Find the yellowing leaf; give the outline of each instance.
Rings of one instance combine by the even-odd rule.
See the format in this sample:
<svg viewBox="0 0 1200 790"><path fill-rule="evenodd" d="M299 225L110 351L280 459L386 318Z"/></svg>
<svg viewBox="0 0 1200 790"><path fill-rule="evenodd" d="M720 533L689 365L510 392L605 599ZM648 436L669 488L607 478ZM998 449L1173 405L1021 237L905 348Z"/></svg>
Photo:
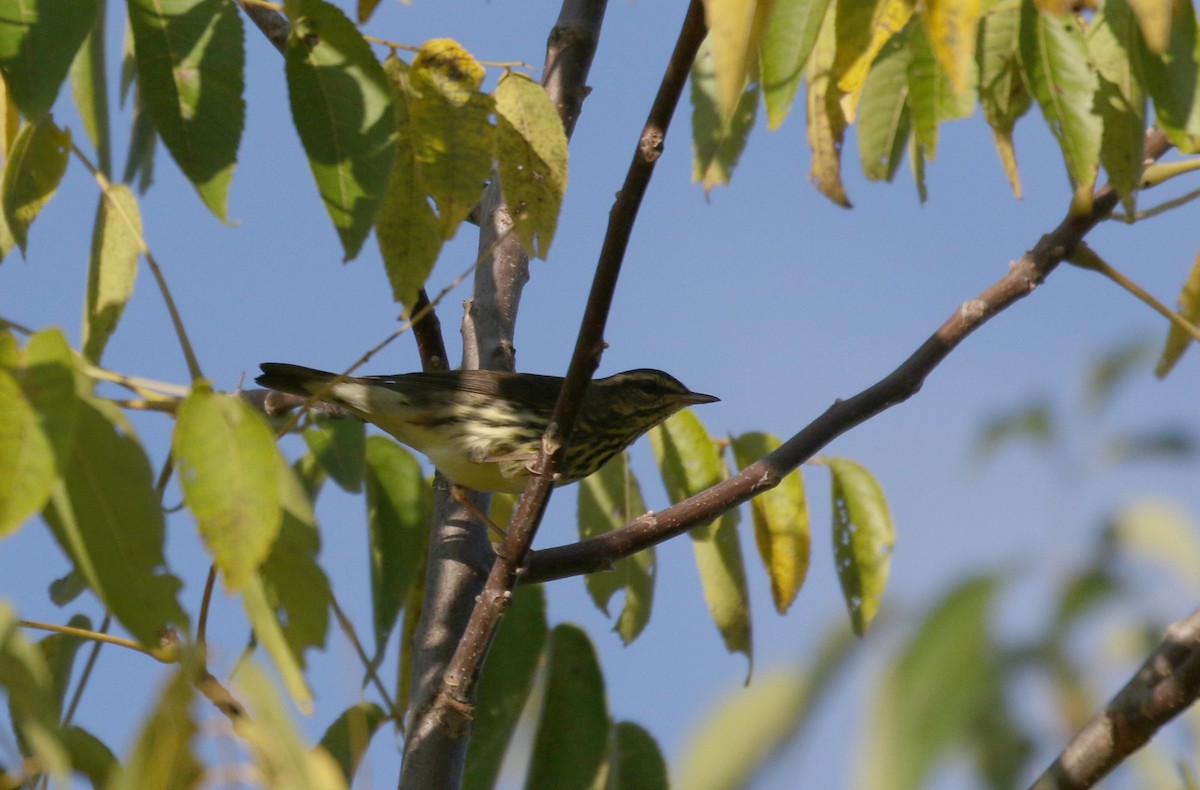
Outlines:
<svg viewBox="0 0 1200 790"><path fill-rule="evenodd" d="M456 106L463 106L471 99L482 83L485 73L483 68L473 56L454 40L443 38L427 41L413 60L413 69L419 71L429 79L439 93Z"/></svg>
<svg viewBox="0 0 1200 790"><path fill-rule="evenodd" d="M1178 313L1194 326L1200 326L1200 253L1194 260L1178 298ZM1193 341L1193 338L1182 330L1172 325L1160 358L1156 366L1155 373L1160 379L1166 376Z"/></svg>
<svg viewBox="0 0 1200 790"><path fill-rule="evenodd" d="M812 163L809 175L821 193L840 206L847 208L851 207L840 174L840 150L847 124L840 101L841 95L833 81L835 47L834 14L827 14L807 67L807 135L812 154Z"/></svg>
<svg viewBox="0 0 1200 790"><path fill-rule="evenodd" d="M856 115L858 101L869 70L876 57L890 38L900 32L911 18L916 0L884 0L876 6L874 17L870 23L870 33L867 45L839 75L837 87L844 95L841 99L841 106L847 122L852 124ZM837 56L843 57L840 51Z"/></svg>
<svg viewBox="0 0 1200 790"><path fill-rule="evenodd" d="M409 73L413 98L409 105L413 127L415 156L428 193L436 201L443 239L450 239L478 201L485 183L491 175L495 151L495 129L489 120L493 107L492 99L476 90L482 75L482 68L460 48L441 39L426 43Z"/></svg>
<svg viewBox="0 0 1200 790"><path fill-rule="evenodd" d="M873 475L857 462L842 458L826 458L832 477L834 555L839 579L855 633L862 636L879 609L887 580L895 537L893 524L882 490Z"/></svg>
<svg viewBox="0 0 1200 790"><path fill-rule="evenodd" d="M925 20L934 52L954 91L963 92L968 88L971 65L975 54L977 27L983 12L983 0L926 0Z"/></svg>
<svg viewBox="0 0 1200 790"><path fill-rule="evenodd" d="M1028 109L1032 101L1021 76L1019 53L1021 9L1019 3L995 8L980 22L979 47L977 58L979 65L979 100L985 118L992 129L995 146L1016 197L1021 198L1021 188L1012 134L1016 122Z"/></svg>
<svg viewBox="0 0 1200 790"><path fill-rule="evenodd" d="M1173 8L1176 4L1176 0L1128 0L1143 34L1147 47L1153 52L1160 55L1166 52L1169 44L1172 24Z"/></svg>
<svg viewBox="0 0 1200 790"><path fill-rule="evenodd" d="M727 118L732 117L758 59L759 45L775 0L704 0L708 36L716 66L719 102L722 115Z"/></svg>
<svg viewBox="0 0 1200 790"><path fill-rule="evenodd" d="M751 500L751 511L759 553L770 579L773 600L778 613L785 614L804 582L808 570L811 551L810 522L802 476L798 469L783 478L779 485ZM778 447L780 443L779 438L763 433L748 433L734 438L731 445L738 468L744 468Z"/></svg>
<svg viewBox="0 0 1200 790"><path fill-rule="evenodd" d="M496 143L499 174L504 195L513 218L515 232L529 255L545 259L554 236L567 182L567 140L561 120L549 97L540 85L521 74L510 72L502 77L495 91L495 108L498 121Z"/></svg>

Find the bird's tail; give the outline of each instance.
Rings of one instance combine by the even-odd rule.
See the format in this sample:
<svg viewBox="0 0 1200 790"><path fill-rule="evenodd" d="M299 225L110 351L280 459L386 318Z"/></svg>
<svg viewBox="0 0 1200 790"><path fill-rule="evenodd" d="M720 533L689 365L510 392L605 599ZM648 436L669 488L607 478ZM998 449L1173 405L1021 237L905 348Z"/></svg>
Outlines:
<svg viewBox="0 0 1200 790"><path fill-rule="evenodd" d="M255 379L256 383L265 388L305 397L311 395L329 381L337 376L334 373L286 363L261 363L262 374Z"/></svg>

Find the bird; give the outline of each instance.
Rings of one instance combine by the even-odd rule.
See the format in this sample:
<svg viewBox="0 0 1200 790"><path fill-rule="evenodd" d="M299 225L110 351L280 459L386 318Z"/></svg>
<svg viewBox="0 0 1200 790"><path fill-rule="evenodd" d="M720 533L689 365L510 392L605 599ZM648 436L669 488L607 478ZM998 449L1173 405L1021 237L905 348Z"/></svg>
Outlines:
<svg viewBox="0 0 1200 790"><path fill-rule="evenodd" d="M565 379L558 376L479 370L428 371L394 375L353 377L286 363L263 363L256 383L265 388L336 404L428 457L452 484L475 490L496 493L520 493L525 487ZM635 369L589 382L555 484L568 485L589 476L645 433L683 408L720 401L716 396L693 392L669 374L653 369Z"/></svg>

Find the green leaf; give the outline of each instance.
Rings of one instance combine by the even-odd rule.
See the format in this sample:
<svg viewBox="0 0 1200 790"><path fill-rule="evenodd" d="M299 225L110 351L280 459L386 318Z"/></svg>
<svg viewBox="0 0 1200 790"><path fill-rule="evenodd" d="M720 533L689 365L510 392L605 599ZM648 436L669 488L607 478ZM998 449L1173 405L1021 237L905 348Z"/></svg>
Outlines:
<svg viewBox="0 0 1200 790"><path fill-rule="evenodd" d="M97 364L133 292L142 240L142 224L137 199L125 185L113 184L101 196L97 209L89 260L87 289L82 338L83 354L89 360Z"/></svg>
<svg viewBox="0 0 1200 790"><path fill-rule="evenodd" d="M798 469L783 478L779 485L751 500L751 510L758 550L771 583L772 596L777 612L786 613L803 584L809 567L811 551L810 521L802 475ZM735 461L739 468L744 468L781 446L778 437L763 433L746 433L731 440Z"/></svg>
<svg viewBox="0 0 1200 790"><path fill-rule="evenodd" d="M928 615L885 674L880 691L875 696L866 745L863 788L897 790L922 787L938 762L955 745L961 743L975 721L988 712L989 703L998 698L1000 675L989 636L991 606L998 583L991 577L977 577L953 589Z"/></svg>
<svg viewBox="0 0 1200 790"><path fill-rule="evenodd" d="M234 729L250 746L256 768L267 787L295 790L342 790L347 787L337 763L326 750L309 748L282 704L282 700L265 673L252 663L248 662L239 668L237 679L237 696L245 701L251 715L237 719Z"/></svg>
<svg viewBox="0 0 1200 790"><path fill-rule="evenodd" d="M228 191L234 168L245 117L243 28L236 5L222 0L128 0L129 18L134 40L140 101L144 104L161 138L186 177L193 183L207 207L224 222L227 218Z"/></svg>
<svg viewBox="0 0 1200 790"><path fill-rule="evenodd" d="M744 566L737 529L738 512L732 509L712 523L693 529L690 533L708 607L728 651L743 653L752 661L750 605ZM718 452L704 427L690 410L678 413L649 433L651 444L671 502L678 502L721 481L726 474Z"/></svg>
<svg viewBox="0 0 1200 790"><path fill-rule="evenodd" d="M318 417L315 425L304 431L303 438L314 458L333 480L345 491L355 493L361 492L365 470L365 424L355 419L331 419Z"/></svg>
<svg viewBox="0 0 1200 790"><path fill-rule="evenodd" d="M959 93L955 92L947 75L943 70L931 44L925 22L921 21L911 26L908 41L911 57L909 64L909 98L915 139L926 159L931 161L935 158L938 139L939 124L943 121L965 117L973 111L976 97L973 87ZM973 86L975 80L973 60L969 70L969 85Z"/></svg>
<svg viewBox="0 0 1200 790"><path fill-rule="evenodd" d="M608 773L603 790L668 790L670 783L666 761L657 742L647 730L634 722L622 721L614 725L610 741L607 759Z"/></svg>
<svg viewBox="0 0 1200 790"><path fill-rule="evenodd" d="M50 673L51 678L52 700L56 719L61 720L63 703L70 683L75 657L84 640L78 636L54 632L38 641L37 646ZM67 623L68 627L83 630L92 630L91 620L83 614L76 614Z"/></svg>
<svg viewBox="0 0 1200 790"><path fill-rule="evenodd" d="M185 666L175 672L152 708L141 730L131 756L117 768L106 790L139 790L150 787L163 790L189 790L200 787L204 778L204 768L193 751L193 742L199 729L191 709L195 693L192 686L195 676L195 667Z"/></svg>
<svg viewBox="0 0 1200 790"><path fill-rule="evenodd" d="M1141 51L1137 23L1129 7L1118 0L1106 5L1089 26L1087 41L1089 50L1098 71L1099 85L1095 103L1103 120L1103 132L1100 158L1109 178L1109 182L1118 193L1127 212L1134 213L1134 193L1141 179L1144 155L1146 101L1142 86Z"/></svg>
<svg viewBox="0 0 1200 790"><path fill-rule="evenodd" d="M366 751L373 736L388 719L387 713L373 702L360 702L343 711L327 729L320 742L320 746L324 749L336 760L347 785L351 783L359 762Z"/></svg>
<svg viewBox="0 0 1200 790"><path fill-rule="evenodd" d="M473 732L467 751L462 790L490 790L495 786L505 754L521 713L527 702L544 650L548 633L545 595L541 586L520 586L515 591L511 606L491 647L479 680Z"/></svg>
<svg viewBox="0 0 1200 790"><path fill-rule="evenodd" d="M714 186L727 184L745 146L747 137L755 122L760 90L757 82L750 83L742 93L731 115L726 116L721 110L715 62L706 38L693 63L691 77L691 93L693 108L693 182L703 182L706 193Z"/></svg>
<svg viewBox="0 0 1200 790"><path fill-rule="evenodd" d="M254 575L240 588L243 606L257 642L271 658L280 677L299 710L306 715L312 714L313 695L303 673L302 655L294 649L279 620L277 612L267 590L262 576Z"/></svg>
<svg viewBox="0 0 1200 790"><path fill-rule="evenodd" d="M1154 101L1157 123L1166 132L1170 142L1186 153L1193 153L1200 149L1200 37L1197 30L1196 10L1193 3L1174 2L1169 41L1165 51L1157 55L1146 49L1142 58L1146 89Z"/></svg>
<svg viewBox="0 0 1200 790"><path fill-rule="evenodd" d="M153 125L141 99L139 90L136 95L125 167L122 177L123 182L132 185L136 180L138 193L143 194L148 190L153 180L154 158L157 145L157 136Z"/></svg>
<svg viewBox="0 0 1200 790"><path fill-rule="evenodd" d="M880 52L866 79L858 105L858 148L864 174L869 180L892 180L900 164L912 127L909 103L909 78L908 73L911 56L907 43L908 37L904 32L891 38Z"/></svg>
<svg viewBox="0 0 1200 790"><path fill-rule="evenodd" d="M575 626L564 624L556 627L550 637L547 685L525 784L527 790L550 788L557 790L590 790L603 761L607 745L609 724L603 677L594 648L584 631Z"/></svg>
<svg viewBox="0 0 1200 790"><path fill-rule="evenodd" d="M769 669L758 676L752 684L738 687L724 694L708 707L684 744L676 786L690 790L733 790L746 787L780 749L797 742L826 691L849 665L847 658L855 643L842 628L829 633L821 642L820 654L811 669L804 670L794 666Z"/></svg>
<svg viewBox="0 0 1200 790"><path fill-rule="evenodd" d="M22 364L11 333L0 333L0 338L14 359L0 359L0 537L10 534L46 505L61 475L70 462L69 450L75 429L79 407L69 346L59 330L46 330L31 338L26 356L31 357Z"/></svg>
<svg viewBox="0 0 1200 790"><path fill-rule="evenodd" d="M1185 280L1178 298L1178 313L1194 326L1200 325L1200 255L1197 255ZM1163 379L1171 370L1187 348L1193 341L1192 337L1172 324L1170 329L1160 358L1155 369L1156 376Z"/></svg>
<svg viewBox="0 0 1200 790"><path fill-rule="evenodd" d="M1089 62L1087 47L1080 24L1073 14L1054 16L1038 11L1031 2L1022 5L1020 56L1027 83L1063 153L1071 183L1077 194L1089 194L1096 179L1103 127L1101 119L1093 110L1094 96L1098 87L1097 77Z"/></svg>
<svg viewBox="0 0 1200 790"><path fill-rule="evenodd" d="M199 531L223 574L226 590L235 591L247 583L267 556L282 524L282 514L278 467L282 460L274 443L274 437L264 420L238 397L214 393L204 384L195 388L179 407L172 448L178 466L184 501L196 517Z"/></svg>
<svg viewBox="0 0 1200 790"><path fill-rule="evenodd" d="M112 777L119 768L119 762L109 747L94 734L77 726L71 726L63 731L63 742L70 756L72 770L88 778L94 790L106 790Z"/></svg>
<svg viewBox="0 0 1200 790"><path fill-rule="evenodd" d="M764 32L761 49L761 81L769 128L773 130L778 128L789 113L804 73L804 69L821 28L830 0L776 0Z"/></svg>
<svg viewBox="0 0 1200 790"><path fill-rule="evenodd" d="M391 88L397 131L395 161L376 221L376 237L395 299L411 309L437 259L442 245L439 221L431 205L420 171L410 104L412 100L408 65L392 54L385 60L383 67Z"/></svg>
<svg viewBox="0 0 1200 790"><path fill-rule="evenodd" d="M59 129L48 119L25 125L19 133L5 163L0 193L5 221L18 246L25 253L29 227L55 193L67 166L71 141L69 131Z"/></svg>
<svg viewBox="0 0 1200 790"><path fill-rule="evenodd" d="M55 710L53 680L42 656L20 633L17 618L6 603L0 601L0 686L5 689L14 726L31 754L37 758L40 769L52 778L56 787L68 787L70 764L63 742Z"/></svg>
<svg viewBox="0 0 1200 790"><path fill-rule="evenodd" d="M146 648L157 649L162 634L171 627L189 622L176 597L182 582L164 570L165 524L149 461L119 411L104 402L82 402L79 407L78 422L70 446L70 461L44 515L56 538L99 599Z"/></svg>
<svg viewBox="0 0 1200 790"><path fill-rule="evenodd" d="M397 134L391 96L384 72L359 30L339 9L321 0L295 0L286 7L293 23L286 50L286 69L292 114L322 199L342 242L346 261L356 257L373 223L386 190L395 154Z"/></svg>
<svg viewBox="0 0 1200 790"><path fill-rule="evenodd" d="M553 103L542 86L522 74L508 72L499 81L494 96L497 121L496 142L498 169L504 196L514 220L514 229L524 249L532 256L546 259L554 236L567 182L567 140L562 122Z"/></svg>
<svg viewBox="0 0 1200 790"><path fill-rule="evenodd" d="M1085 386L1085 402L1089 409L1095 413L1102 412L1112 400L1120 386L1143 375L1153 354L1153 347L1147 338L1135 337L1106 351L1096 359L1092 360L1087 371Z"/></svg>
<svg viewBox="0 0 1200 790"><path fill-rule="evenodd" d="M495 128L489 123L493 101L477 90L483 76L483 68L455 42L444 39L436 39L425 44L415 59L410 74L413 97L410 106L416 156L427 190L436 202L443 239L450 239L478 201L483 187L491 173L495 150Z"/></svg>
<svg viewBox="0 0 1200 790"><path fill-rule="evenodd" d="M431 488L426 481L419 461L409 452L390 439L382 436L371 436L366 441L366 500L369 538L371 585L376 660L382 657L400 611L414 584L426 552L431 518L432 502Z"/></svg>
<svg viewBox="0 0 1200 790"><path fill-rule="evenodd" d="M584 539L616 529L647 510L641 492L640 486L629 467L629 453L623 452L608 462L595 474L582 480L578 501L579 538ZM586 575L584 579L589 593L598 608L609 616L608 605L614 593L623 590L624 600L622 610L614 628L627 646L641 633L649 619L653 600L656 565L654 548L650 547L633 555L615 561L610 570Z"/></svg>
<svg viewBox="0 0 1200 790"><path fill-rule="evenodd" d="M855 633L862 636L877 612L881 602L888 575L895 538L894 528L882 490L874 476L857 462L842 458L826 458L826 462L831 472L834 525L833 532L835 560L839 579Z"/></svg>
<svg viewBox="0 0 1200 790"><path fill-rule="evenodd" d="M981 21L977 54L979 73L978 87L979 99L985 118L992 129L997 151L1017 199L1022 195L1012 135L1016 121L1026 113L1031 103L1031 98L1022 78L1019 59L1021 3L997 4Z"/></svg>
<svg viewBox="0 0 1200 790"><path fill-rule="evenodd" d="M98 0L95 22L71 65L69 73L72 85L74 101L83 126L96 151L97 166L104 175L111 177L112 157L106 73L105 40L105 29L106 0Z"/></svg>
<svg viewBox="0 0 1200 790"><path fill-rule="evenodd" d="M300 667L305 663L304 650L310 647L324 648L332 598L329 580L316 560L320 547L320 538L310 501L299 480L289 465L281 457L277 466L283 518L279 534L261 568L261 578L269 601L277 612L287 645Z"/></svg>
<svg viewBox="0 0 1200 790"><path fill-rule="evenodd" d="M1050 406L1043 402L1034 402L1013 410L990 417L983 424L975 441L973 453L979 461L988 461L1007 445L1027 442L1041 449L1051 447L1056 440L1055 416Z"/></svg>
<svg viewBox="0 0 1200 790"><path fill-rule="evenodd" d="M16 104L27 119L36 120L49 111L76 53L92 28L97 16L96 0L27 0L5 3L5 13L0 18L0 71Z"/></svg>

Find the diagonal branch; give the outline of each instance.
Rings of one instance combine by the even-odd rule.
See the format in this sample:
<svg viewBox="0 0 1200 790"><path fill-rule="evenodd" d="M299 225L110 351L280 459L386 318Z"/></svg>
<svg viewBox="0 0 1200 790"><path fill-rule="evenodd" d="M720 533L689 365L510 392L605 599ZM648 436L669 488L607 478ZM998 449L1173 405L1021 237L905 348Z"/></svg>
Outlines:
<svg viewBox="0 0 1200 790"><path fill-rule="evenodd" d="M1119 693L1078 732L1057 758L1031 786L1031 790L1081 790L1092 787L1128 756L1148 742L1158 729L1184 710L1200 695L1200 608L1168 627L1163 640Z"/></svg>
<svg viewBox="0 0 1200 790"><path fill-rule="evenodd" d="M1069 216L1010 266L1008 273L973 299L963 303L907 360L880 381L847 400L839 400L776 450L721 483L661 511L644 514L619 529L572 544L531 552L527 557L521 583L535 583L608 569L616 560L686 532L713 519L779 484L782 478L843 433L915 394L935 367L974 330L1034 290L1081 241L1094 226L1111 214L1119 199L1109 185L1097 191L1090 212ZM1156 131L1148 135L1145 152L1148 162L1160 157L1170 148L1164 134Z"/></svg>

